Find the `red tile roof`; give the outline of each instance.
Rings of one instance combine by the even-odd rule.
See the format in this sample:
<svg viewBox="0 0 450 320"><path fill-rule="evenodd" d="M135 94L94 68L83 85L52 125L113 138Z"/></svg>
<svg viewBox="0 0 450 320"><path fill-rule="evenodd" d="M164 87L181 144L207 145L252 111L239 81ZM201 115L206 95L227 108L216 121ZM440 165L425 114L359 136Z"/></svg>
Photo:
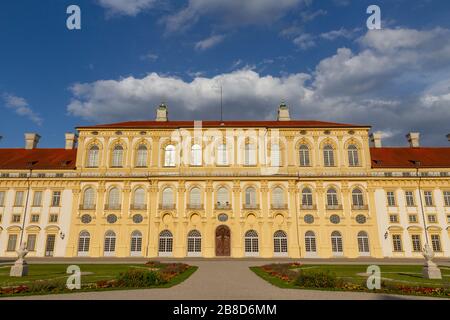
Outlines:
<svg viewBox="0 0 450 320"><path fill-rule="evenodd" d="M202 127L264 127L285 128L364 128L371 128L367 125L359 125L309 120L296 120L292 121L202 121ZM122 122L109 124L103 124L91 126L81 126L76 129L84 129L121 128L138 128L142 129L149 128L173 128L194 127L194 121L169 121L165 122L161 121L130 121L126 122Z"/></svg>
<svg viewBox="0 0 450 320"><path fill-rule="evenodd" d="M420 161L420 167L427 168L450 168L450 148L425 148L427 147L413 148L409 147L403 148L386 148L372 148L370 149L372 164L372 168L415 168L414 161Z"/></svg>
<svg viewBox="0 0 450 320"><path fill-rule="evenodd" d="M75 149L42 149L33 149L29 150L25 149L0 149L0 169L6 170L23 169L29 169L32 162L32 168L38 170L46 169L61 170L74 170L76 167L76 156L77 150Z"/></svg>

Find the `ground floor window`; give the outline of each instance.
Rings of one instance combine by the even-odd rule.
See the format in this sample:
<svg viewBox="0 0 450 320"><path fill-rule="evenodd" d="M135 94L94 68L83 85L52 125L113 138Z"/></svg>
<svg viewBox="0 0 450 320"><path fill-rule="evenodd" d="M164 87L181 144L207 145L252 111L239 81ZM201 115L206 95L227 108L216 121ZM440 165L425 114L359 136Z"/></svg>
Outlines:
<svg viewBox="0 0 450 320"><path fill-rule="evenodd" d="M138 256L142 255L142 234L140 231L136 230L131 234L130 252L131 256Z"/></svg>
<svg viewBox="0 0 450 320"><path fill-rule="evenodd" d="M27 250L31 252L35 251L36 244L36 240L37 236L36 234L29 234L27 238Z"/></svg>
<svg viewBox="0 0 450 320"><path fill-rule="evenodd" d="M7 246L7 251L10 252L14 252L16 250L17 242L17 235L13 234L15 235L9 235Z"/></svg>
<svg viewBox="0 0 450 320"><path fill-rule="evenodd" d="M188 255L191 256L197 256L201 254L201 234L199 231L195 230L191 230L188 234Z"/></svg>
<svg viewBox="0 0 450 320"><path fill-rule="evenodd" d="M55 243L56 237L55 235L47 235L46 245L45 256L53 256L54 252Z"/></svg>
<svg viewBox="0 0 450 320"><path fill-rule="evenodd" d="M309 231L305 233L305 249L307 253L315 253L317 252L316 241L315 233L313 231Z"/></svg>
<svg viewBox="0 0 450 320"><path fill-rule="evenodd" d="M341 234L337 231L334 231L331 236L331 238L332 250L333 254L342 254L343 252L343 243Z"/></svg>
<svg viewBox="0 0 450 320"><path fill-rule="evenodd" d="M431 239L433 251L437 252L441 252L442 251L440 237L439 235L431 235Z"/></svg>
<svg viewBox="0 0 450 320"><path fill-rule="evenodd" d="M420 235L416 235L411 235L412 245L413 252L421 252L421 242Z"/></svg>
<svg viewBox="0 0 450 320"><path fill-rule="evenodd" d="M258 255L259 251L258 239L258 235L256 231L254 230L250 230L245 233L245 252L246 256L254 256Z"/></svg>
<svg viewBox="0 0 450 320"><path fill-rule="evenodd" d="M172 233L168 230L165 230L160 233L159 238L159 254L160 256L164 256L171 255L173 250L173 237Z"/></svg>
<svg viewBox="0 0 450 320"><path fill-rule="evenodd" d="M90 236L89 232L85 231L81 231L79 235L78 248L78 255L81 256L87 256L89 251L90 241Z"/></svg>
<svg viewBox="0 0 450 320"><path fill-rule="evenodd" d="M104 255L107 256L113 256L115 255L116 241L116 235L113 231L109 230L111 231L107 231L105 235L104 246Z"/></svg>
<svg viewBox="0 0 450 320"><path fill-rule="evenodd" d="M285 232L281 230L279 230L274 233L274 253L280 255L286 255L288 251L287 248L287 236Z"/></svg>
<svg viewBox="0 0 450 320"><path fill-rule="evenodd" d="M403 250L402 246L402 242L401 235L397 234L393 234L395 235L392 235L393 247L393 251L396 252L402 252Z"/></svg>
<svg viewBox="0 0 450 320"><path fill-rule="evenodd" d="M357 237L358 245L358 249L360 254L363 255L369 254L370 251L369 246L369 239L367 233L364 231L360 231L362 232L359 232Z"/></svg>

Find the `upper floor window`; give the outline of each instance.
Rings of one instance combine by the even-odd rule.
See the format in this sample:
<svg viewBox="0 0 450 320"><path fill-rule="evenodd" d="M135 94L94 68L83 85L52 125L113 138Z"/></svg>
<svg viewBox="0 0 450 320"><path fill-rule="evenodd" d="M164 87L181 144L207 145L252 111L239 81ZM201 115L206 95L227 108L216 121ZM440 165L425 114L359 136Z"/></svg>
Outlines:
<svg viewBox="0 0 450 320"><path fill-rule="evenodd" d="M195 144L191 147L191 165L196 166L201 166L202 164L202 147L200 146L201 145Z"/></svg>
<svg viewBox="0 0 450 320"><path fill-rule="evenodd" d="M88 188L84 191L83 200L83 208L86 209L93 209L95 205L95 190L92 188Z"/></svg>
<svg viewBox="0 0 450 320"><path fill-rule="evenodd" d="M5 198L5 193L4 191L0 191L0 207L4 206Z"/></svg>
<svg viewBox="0 0 450 320"><path fill-rule="evenodd" d="M42 191L35 191L33 197L33 201L32 206L37 207L41 206L42 202Z"/></svg>
<svg viewBox="0 0 450 320"><path fill-rule="evenodd" d="M99 147L95 145L89 148L87 160L87 167L98 167L99 165Z"/></svg>
<svg viewBox="0 0 450 320"><path fill-rule="evenodd" d="M52 207L56 207L60 206L61 198L61 192L59 191L54 191L52 195L52 199L51 204Z"/></svg>
<svg viewBox="0 0 450 320"><path fill-rule="evenodd" d="M349 166L359 166L359 156L357 147L354 145L349 145L348 148L348 156Z"/></svg>
<svg viewBox="0 0 450 320"><path fill-rule="evenodd" d="M273 189L272 196L272 203L273 207L277 208L281 208L285 205L284 198L284 191L281 187L277 187Z"/></svg>
<svg viewBox="0 0 450 320"><path fill-rule="evenodd" d="M147 149L146 145L143 144L139 145L139 146L137 150L136 159L136 167L146 167L147 165L148 152Z"/></svg>
<svg viewBox="0 0 450 320"><path fill-rule="evenodd" d="M325 145L323 152L324 156L324 166L328 167L332 167L335 166L334 153L333 147L330 145Z"/></svg>
<svg viewBox="0 0 450 320"><path fill-rule="evenodd" d="M254 144L248 143L249 144L245 144L245 151L244 158L245 165L249 166L256 165L256 149Z"/></svg>
<svg viewBox="0 0 450 320"><path fill-rule="evenodd" d="M312 192L310 188L308 187L304 187L302 191L302 206L312 206L313 204Z"/></svg>
<svg viewBox="0 0 450 320"><path fill-rule="evenodd" d="M331 188L327 190L327 205L330 206L336 206L339 204L337 195L337 191L333 188Z"/></svg>
<svg viewBox="0 0 450 320"><path fill-rule="evenodd" d="M299 149L300 162L300 166L310 166L310 156L309 149L307 145L301 145Z"/></svg>
<svg viewBox="0 0 450 320"><path fill-rule="evenodd" d="M201 192L200 188L196 187L195 187L191 189L189 196L189 204L192 206L200 206L202 202L201 199Z"/></svg>
<svg viewBox="0 0 450 320"><path fill-rule="evenodd" d="M217 204L220 206L224 206L229 205L229 194L228 189L224 187L220 187L217 192Z"/></svg>
<svg viewBox="0 0 450 320"><path fill-rule="evenodd" d="M174 202L174 197L172 188L168 187L164 189L162 195L162 202L163 206L167 207L169 206L173 206Z"/></svg>
<svg viewBox="0 0 450 320"><path fill-rule="evenodd" d="M225 144L220 144L218 147L218 155L217 164L220 165L228 165L227 148Z"/></svg>
<svg viewBox="0 0 450 320"><path fill-rule="evenodd" d="M174 167L175 165L175 146L171 145L169 145L165 147L164 160L164 166L169 167Z"/></svg>
<svg viewBox="0 0 450 320"><path fill-rule="evenodd" d="M397 205L396 204L395 195L393 191L388 191L387 194L387 199L388 205L389 207L393 207Z"/></svg>
<svg viewBox="0 0 450 320"><path fill-rule="evenodd" d="M120 145L116 145L113 150L112 155L112 167L122 167L123 165L123 157L124 151L122 146Z"/></svg>
<svg viewBox="0 0 450 320"><path fill-rule="evenodd" d="M145 191L143 188L139 188L135 190L134 195L133 204L135 209L144 209L146 201L145 196Z"/></svg>
<svg viewBox="0 0 450 320"><path fill-rule="evenodd" d="M405 193L406 203L408 207L412 207L416 205L415 204L413 193L412 191L406 191Z"/></svg>
<svg viewBox="0 0 450 320"><path fill-rule="evenodd" d="M353 206L357 206L359 207L364 206L364 200L362 191L358 188L357 188L352 191L352 200Z"/></svg>
<svg viewBox="0 0 450 320"><path fill-rule="evenodd" d="M110 189L108 199L108 204L110 209L116 209L120 208L121 201L120 197L120 193L119 189L114 187L115 188Z"/></svg>
<svg viewBox="0 0 450 320"><path fill-rule="evenodd" d="M22 191L17 191L15 196L14 205L15 207L19 207L23 206L23 204L24 192Z"/></svg>
<svg viewBox="0 0 450 320"><path fill-rule="evenodd" d="M281 161L280 148L279 144L272 144L271 149L271 166L274 167L280 167L281 165Z"/></svg>
<svg viewBox="0 0 450 320"><path fill-rule="evenodd" d="M432 192L430 191L424 191L425 205L428 206L433 206L433 199Z"/></svg>
<svg viewBox="0 0 450 320"><path fill-rule="evenodd" d="M245 191L245 205L248 207L255 206L256 204L256 191L254 187L248 187Z"/></svg>
<svg viewBox="0 0 450 320"><path fill-rule="evenodd" d="M449 208L450 204L450 191L444 191L443 196L444 194L444 200L445 206L448 206ZM1 195L0 194L0 199L1 200ZM0 201L0 206L1 204L1 202L2 201Z"/></svg>

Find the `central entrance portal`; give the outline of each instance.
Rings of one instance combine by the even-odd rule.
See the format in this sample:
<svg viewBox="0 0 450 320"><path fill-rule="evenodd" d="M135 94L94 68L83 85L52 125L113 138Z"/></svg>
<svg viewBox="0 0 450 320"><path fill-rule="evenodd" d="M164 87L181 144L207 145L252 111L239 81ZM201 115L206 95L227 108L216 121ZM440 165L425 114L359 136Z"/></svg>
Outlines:
<svg viewBox="0 0 450 320"><path fill-rule="evenodd" d="M216 252L216 256L230 256L230 250L231 245L230 238L230 229L226 226L224 225L220 225L222 226L217 227L215 237Z"/></svg>

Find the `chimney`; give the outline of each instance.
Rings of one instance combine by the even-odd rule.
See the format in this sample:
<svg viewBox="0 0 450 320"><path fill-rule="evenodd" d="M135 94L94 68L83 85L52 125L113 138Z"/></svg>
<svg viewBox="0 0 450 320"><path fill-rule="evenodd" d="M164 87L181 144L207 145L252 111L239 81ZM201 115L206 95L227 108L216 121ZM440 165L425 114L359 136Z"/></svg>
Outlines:
<svg viewBox="0 0 450 320"><path fill-rule="evenodd" d="M411 132L407 134L406 137L407 138L410 145L410 147L415 148L420 147L420 133L416 132Z"/></svg>
<svg viewBox="0 0 450 320"><path fill-rule="evenodd" d="M25 149L29 150L34 149L37 147L39 140L41 137L39 134L35 133L25 133Z"/></svg>
<svg viewBox="0 0 450 320"><path fill-rule="evenodd" d="M371 147L380 148L382 147L382 133L380 132L375 132L371 134L370 135L370 143Z"/></svg>
<svg viewBox="0 0 450 320"><path fill-rule="evenodd" d="M450 142L450 134L446 134L448 135L446 136L449 142Z"/></svg>
<svg viewBox="0 0 450 320"><path fill-rule="evenodd" d="M73 133L65 133L65 149L74 149L76 145L77 141L77 135Z"/></svg>
<svg viewBox="0 0 450 320"><path fill-rule="evenodd" d="M278 116L277 120L280 121L290 121L289 109L287 105L283 102L282 102L279 107L278 110Z"/></svg>
<svg viewBox="0 0 450 320"><path fill-rule="evenodd" d="M168 113L167 106L163 103L162 103L158 106L156 114L156 121L168 122Z"/></svg>

